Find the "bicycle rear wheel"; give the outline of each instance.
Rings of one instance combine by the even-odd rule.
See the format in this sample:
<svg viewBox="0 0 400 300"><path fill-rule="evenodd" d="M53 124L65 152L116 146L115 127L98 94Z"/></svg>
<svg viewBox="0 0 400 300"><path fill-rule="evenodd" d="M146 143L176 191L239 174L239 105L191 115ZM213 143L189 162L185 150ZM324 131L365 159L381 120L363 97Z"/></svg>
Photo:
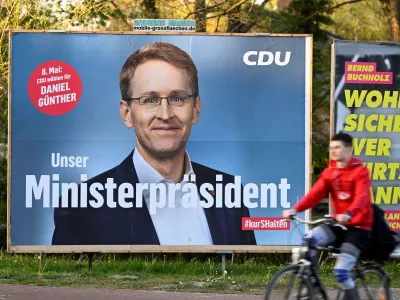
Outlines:
<svg viewBox="0 0 400 300"><path fill-rule="evenodd" d="M357 272L356 278L356 282L358 297L358 299L375 300L391 300L390 284L389 279L384 271L378 266L370 265L361 268L359 272Z"/></svg>
<svg viewBox="0 0 400 300"><path fill-rule="evenodd" d="M264 300L285 300L292 299L313 300L315 299L312 288L311 283L307 275L302 270L300 265L289 265L284 268L277 273L271 280L268 284Z"/></svg>

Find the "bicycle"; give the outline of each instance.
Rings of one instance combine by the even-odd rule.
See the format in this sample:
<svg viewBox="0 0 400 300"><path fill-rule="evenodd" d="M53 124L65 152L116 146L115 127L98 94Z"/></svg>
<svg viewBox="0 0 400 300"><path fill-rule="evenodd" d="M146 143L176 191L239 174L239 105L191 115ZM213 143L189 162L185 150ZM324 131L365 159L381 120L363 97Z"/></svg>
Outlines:
<svg viewBox="0 0 400 300"><path fill-rule="evenodd" d="M327 247L315 246L311 244L311 237L304 240L304 246L296 247L292 249L292 263L276 273L268 285L264 299L269 300L289 299L290 291L291 288L296 288L294 281L299 278L299 283L297 290L294 294L295 299L309 299L307 300L321 299L328 300L328 293L319 277L317 269L310 257L310 250L313 249L320 251L336 254L340 254L340 249L331 246ZM358 299L377 300L391 300L390 285L390 279L381 267L380 262L361 264L362 256L360 258L352 271L352 275L357 287L357 295ZM332 225L336 224L346 230L346 227L337 223L335 219L329 216L315 221L306 221L296 216L292 216L290 220L296 220L304 224L314 225L323 224ZM383 288L379 290L374 298L372 293L368 290L376 284L369 279L369 275L376 275L383 284ZM281 278L286 275L290 275L289 282L283 281L283 286L289 288L282 299L282 291L278 284ZM340 300L344 298L344 292L340 288L336 296L336 300ZM366 296L363 296L362 286L364 288ZM273 293L277 287L277 294Z"/></svg>

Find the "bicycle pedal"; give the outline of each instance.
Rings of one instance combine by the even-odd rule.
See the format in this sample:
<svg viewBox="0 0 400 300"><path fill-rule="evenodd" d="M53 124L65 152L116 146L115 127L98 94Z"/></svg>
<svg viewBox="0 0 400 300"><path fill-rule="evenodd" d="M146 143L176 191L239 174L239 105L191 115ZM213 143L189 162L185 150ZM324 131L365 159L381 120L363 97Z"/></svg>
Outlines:
<svg viewBox="0 0 400 300"><path fill-rule="evenodd" d="M321 290L321 287L319 286L315 286L314 284L313 289L313 293L316 300L321 299L325 299L325 298Z"/></svg>
<svg viewBox="0 0 400 300"><path fill-rule="evenodd" d="M325 299L321 293L316 293L318 294L314 294L314 299L318 300L321 299Z"/></svg>

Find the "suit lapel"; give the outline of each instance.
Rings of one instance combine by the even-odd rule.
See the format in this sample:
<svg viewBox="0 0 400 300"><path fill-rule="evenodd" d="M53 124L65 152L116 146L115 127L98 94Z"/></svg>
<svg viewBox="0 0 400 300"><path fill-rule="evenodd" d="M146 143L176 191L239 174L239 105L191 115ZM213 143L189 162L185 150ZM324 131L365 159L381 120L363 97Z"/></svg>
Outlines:
<svg viewBox="0 0 400 300"><path fill-rule="evenodd" d="M215 197L213 195L214 201L214 205L209 208L204 208L205 213L210 231L214 245L227 245L228 241L226 225L225 214L224 208L216 208ZM210 183L214 188L214 193L216 190L216 178L208 178L207 173L202 170L197 164L192 162L193 171L196 175L196 184L199 191L202 184L206 183ZM200 199L205 201L205 199L200 193Z"/></svg>
<svg viewBox="0 0 400 300"><path fill-rule="evenodd" d="M159 240L145 201L142 198L143 207L136 207L136 200L134 197L134 206L130 213L131 217L130 219L132 224L128 224L131 235L131 239L133 244L159 244ZM119 166L116 171L116 179L118 183L128 182L134 187L134 191L136 191L136 184L139 183L138 177L132 160L133 150L123 162Z"/></svg>

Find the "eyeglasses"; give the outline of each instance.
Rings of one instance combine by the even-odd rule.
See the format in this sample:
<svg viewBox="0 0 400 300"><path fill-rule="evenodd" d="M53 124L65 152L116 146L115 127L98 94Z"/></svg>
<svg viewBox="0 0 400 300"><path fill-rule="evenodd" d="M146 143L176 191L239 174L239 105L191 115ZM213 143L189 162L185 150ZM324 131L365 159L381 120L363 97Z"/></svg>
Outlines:
<svg viewBox="0 0 400 300"><path fill-rule="evenodd" d="M195 95L178 94L180 95L171 95L166 97L154 96L144 96L136 98L131 98L123 99L129 103L131 101L136 101L139 105L149 109L156 108L157 108L161 105L161 101L165 99L167 100L169 105L172 106L176 107L180 107L184 105L189 102L189 100Z"/></svg>
<svg viewBox="0 0 400 300"><path fill-rule="evenodd" d="M328 151L337 150L339 150L343 148L340 146L336 146L334 147L328 147Z"/></svg>

